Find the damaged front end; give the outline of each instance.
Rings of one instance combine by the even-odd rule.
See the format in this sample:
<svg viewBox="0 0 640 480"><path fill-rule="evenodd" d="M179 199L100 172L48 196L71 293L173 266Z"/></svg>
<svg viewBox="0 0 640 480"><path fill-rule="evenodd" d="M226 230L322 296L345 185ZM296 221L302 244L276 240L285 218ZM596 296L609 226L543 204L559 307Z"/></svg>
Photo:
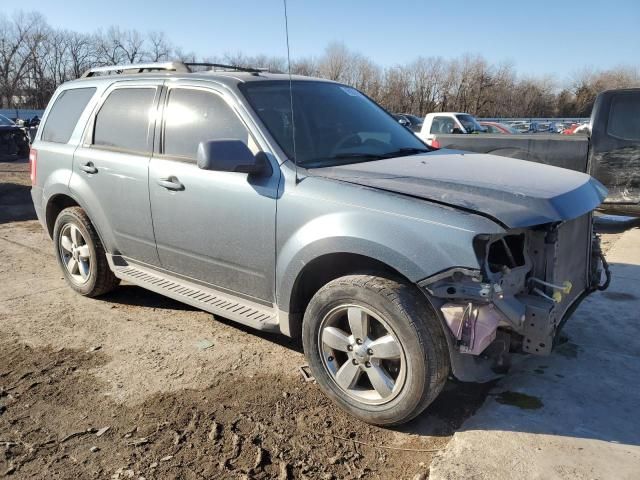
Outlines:
<svg viewBox="0 0 640 480"><path fill-rule="evenodd" d="M481 269L453 268L421 281L419 285L427 291L431 301L440 312L448 330L453 373L459 379L465 381L487 381L504 372L510 361L509 354L520 352L548 356L557 340L561 327L583 298L594 290L607 288L609 276L608 268L600 249L599 238L593 232L592 217L590 213L572 220L512 230L500 235L477 235L473 244ZM607 280L601 285L603 270Z"/></svg>

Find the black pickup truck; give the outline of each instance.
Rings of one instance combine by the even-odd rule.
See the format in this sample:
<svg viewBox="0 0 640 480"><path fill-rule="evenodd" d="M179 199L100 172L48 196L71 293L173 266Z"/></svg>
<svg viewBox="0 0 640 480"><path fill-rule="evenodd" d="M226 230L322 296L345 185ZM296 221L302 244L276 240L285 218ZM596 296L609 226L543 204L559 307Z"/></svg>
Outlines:
<svg viewBox="0 0 640 480"><path fill-rule="evenodd" d="M549 134L524 135L480 134L466 135L462 134L438 135L436 137L441 148L487 153L548 164L588 173L598 179L608 190L608 196L601 208L604 213L640 216L640 88L604 91L598 95L593 108L590 123L590 134L569 136Z"/></svg>

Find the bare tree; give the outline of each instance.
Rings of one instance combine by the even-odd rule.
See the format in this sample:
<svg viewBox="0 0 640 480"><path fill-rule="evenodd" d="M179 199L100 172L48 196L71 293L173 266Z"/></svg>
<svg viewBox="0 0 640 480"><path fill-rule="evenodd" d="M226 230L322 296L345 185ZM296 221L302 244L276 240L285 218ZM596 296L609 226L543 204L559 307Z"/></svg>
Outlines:
<svg viewBox="0 0 640 480"><path fill-rule="evenodd" d="M130 64L142 61L146 55L144 48L145 42L144 37L136 30L129 30L121 31L116 27L111 27L109 36L113 43L120 51L126 62Z"/></svg>
<svg viewBox="0 0 640 480"><path fill-rule="evenodd" d="M622 66L608 70L595 70L591 68L586 68L574 73L572 89L575 96L575 110L582 116L588 116L590 112L598 92L609 89L620 88L636 87L640 86L640 68L634 67Z"/></svg>
<svg viewBox="0 0 640 480"><path fill-rule="evenodd" d="M325 78L336 81L342 81L346 83L349 75L350 63L352 60L352 54L343 43L334 42L328 45L325 50L323 57L319 60L319 72L322 77Z"/></svg>
<svg viewBox="0 0 640 480"><path fill-rule="evenodd" d="M149 46L148 53L149 60L153 62L165 61L169 60L173 51L173 47L166 37L165 32L157 32L153 31L148 34L148 42Z"/></svg>
<svg viewBox="0 0 640 480"><path fill-rule="evenodd" d="M78 78L87 70L98 62L97 57L97 53L94 48L93 40L91 36L71 31L64 31L64 40L67 46L67 50L69 57L69 76L72 78Z"/></svg>
<svg viewBox="0 0 640 480"><path fill-rule="evenodd" d="M10 108L15 105L19 87L26 75L30 56L29 47L27 41L28 37L31 32L31 18L36 18L36 14L27 15L20 12L10 20L3 16L0 17L0 104Z"/></svg>
<svg viewBox="0 0 640 480"><path fill-rule="evenodd" d="M320 75L319 66L317 60L311 57L292 59L292 63L291 67L292 73L300 75L319 77Z"/></svg>
<svg viewBox="0 0 640 480"><path fill-rule="evenodd" d="M483 117L562 116L589 116L596 94L604 89L640 86L640 70L638 66L623 66L606 70L584 69L574 73L569 84L561 88L549 76L519 77L512 63L492 64L480 55L464 55L458 58L420 57L408 63L384 67L340 42L331 42L319 57L292 58L291 66L292 73L326 78L356 87L391 111L422 115L436 111L463 111ZM94 66L154 61L180 60L187 62L201 61L267 69L273 72L287 72L287 62L282 56L248 55L241 52L216 54L199 59L197 55L173 45L162 31L154 31L144 34L136 30L124 30L115 26L91 35L52 28L38 13L18 13L10 18L0 13L0 107L26 106L43 108L56 87L67 80L79 77L85 71Z"/></svg>

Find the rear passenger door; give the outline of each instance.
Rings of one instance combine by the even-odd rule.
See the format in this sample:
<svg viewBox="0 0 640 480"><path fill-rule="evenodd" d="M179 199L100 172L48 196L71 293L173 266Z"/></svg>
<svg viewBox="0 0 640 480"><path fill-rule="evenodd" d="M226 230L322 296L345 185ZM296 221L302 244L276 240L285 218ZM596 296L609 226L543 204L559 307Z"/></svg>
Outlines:
<svg viewBox="0 0 640 480"><path fill-rule="evenodd" d="M255 155L260 149L256 139L250 132L233 100L217 90L177 84L169 87L166 94L161 139L150 165L150 194L157 247L162 266L171 272L270 304L274 301L273 288L275 265L275 224L276 200L280 171L277 164L273 165L271 175L254 178L244 173L209 171L198 168L196 158L198 143L211 140L234 139L243 141Z"/></svg>
<svg viewBox="0 0 640 480"><path fill-rule="evenodd" d="M82 200L108 251L148 264L155 265L159 263L154 239L149 198L148 175L155 125L155 114L160 91L160 83L128 81L116 83L104 93L89 122L82 143L75 152L73 172L70 188Z"/></svg>

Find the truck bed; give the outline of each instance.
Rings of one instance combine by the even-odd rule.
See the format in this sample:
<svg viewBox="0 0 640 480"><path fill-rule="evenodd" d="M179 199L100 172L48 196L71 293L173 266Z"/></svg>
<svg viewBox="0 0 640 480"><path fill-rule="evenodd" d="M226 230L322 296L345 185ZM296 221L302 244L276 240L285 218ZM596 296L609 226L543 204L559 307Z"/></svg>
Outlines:
<svg viewBox="0 0 640 480"><path fill-rule="evenodd" d="M468 135L459 134L455 135L437 135L436 137L442 148L452 149L492 154L547 164L582 172L588 174L588 156L589 142L587 136L566 136L554 134L524 134L518 135L490 134Z"/></svg>

